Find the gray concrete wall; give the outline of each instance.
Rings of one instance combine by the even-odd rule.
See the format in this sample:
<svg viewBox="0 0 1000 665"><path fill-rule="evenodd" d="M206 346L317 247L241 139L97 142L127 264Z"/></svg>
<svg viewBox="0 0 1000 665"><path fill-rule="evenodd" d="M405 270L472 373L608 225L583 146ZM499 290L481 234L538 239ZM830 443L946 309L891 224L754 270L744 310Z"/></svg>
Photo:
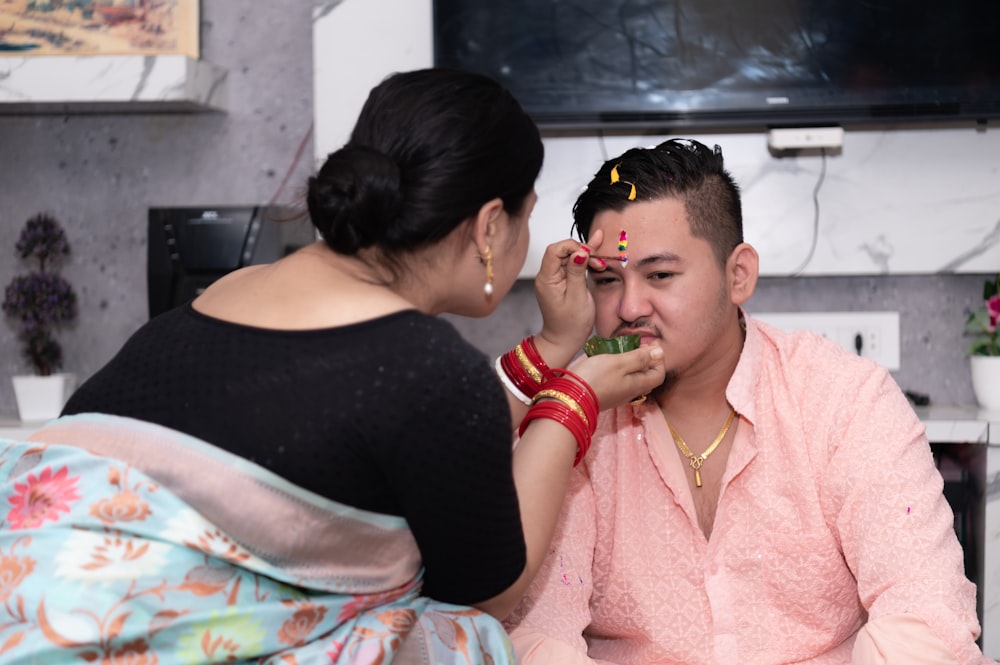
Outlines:
<svg viewBox="0 0 1000 665"><path fill-rule="evenodd" d="M81 303L79 321L58 336L64 345L65 369L85 378L103 364L147 317L146 274L146 228L148 207L266 203L276 196L281 203L291 201L312 167L312 104L311 2L233 2L226 0L201 1L201 57L228 71L228 113L0 116L0 285L6 285L14 274L24 270L13 250L23 221L37 212L48 211L63 223L73 249L63 273L74 285ZM0 416L17 411L9 375L28 372L11 325L0 325ZM295 163L296 148L305 141L301 160ZM290 169L289 183L280 193L278 189Z"/></svg>
<svg viewBox="0 0 1000 665"><path fill-rule="evenodd" d="M74 252L62 273L74 283L80 300L80 320L62 333L67 369L85 379L107 361L147 316L146 275L146 224L148 207L296 202L312 165L312 3L293 0L277 3L242 3L219 0L201 0L202 58L228 70L228 113L219 114L0 115L0 286L22 269L12 248L23 222L36 212L48 211L64 223ZM899 309L902 323L901 369L894 374L904 388L929 393L936 403L972 403L962 328L965 308L978 306L983 276L930 276L764 279L750 306L758 311L871 309ZM452 319L469 338L491 356L501 352L540 325L530 282L520 282L493 316L482 320ZM11 325L0 325L0 417L16 411L9 375L29 372Z"/></svg>

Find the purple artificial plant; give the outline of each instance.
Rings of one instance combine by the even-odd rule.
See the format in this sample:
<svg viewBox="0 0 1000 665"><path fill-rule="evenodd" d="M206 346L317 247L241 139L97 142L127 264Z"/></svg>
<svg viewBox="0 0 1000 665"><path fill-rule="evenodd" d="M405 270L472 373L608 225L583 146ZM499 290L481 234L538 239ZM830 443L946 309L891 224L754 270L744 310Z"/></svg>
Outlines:
<svg viewBox="0 0 1000 665"><path fill-rule="evenodd" d="M77 313L77 299L71 285L55 272L55 267L69 252L69 245L63 230L57 220L48 214L40 213L28 219L16 245L16 252L20 258L37 261L39 269L16 277L7 285L2 306L3 313L17 320L18 338L22 341L24 354L31 363L37 375L48 376L62 367L62 348L53 335L54 328L75 320Z"/></svg>

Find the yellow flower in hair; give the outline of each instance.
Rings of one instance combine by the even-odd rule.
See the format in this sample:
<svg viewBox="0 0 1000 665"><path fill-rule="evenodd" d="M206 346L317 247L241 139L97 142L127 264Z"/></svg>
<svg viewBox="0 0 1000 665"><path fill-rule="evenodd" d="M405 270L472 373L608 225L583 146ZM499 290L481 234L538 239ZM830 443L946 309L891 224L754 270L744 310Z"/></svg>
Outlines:
<svg viewBox="0 0 1000 665"><path fill-rule="evenodd" d="M610 184L615 184L619 182L623 182L630 185L631 187L628 200L635 200L636 196L636 189L634 183L627 181L621 181L619 172L617 167L621 164L617 164L611 169L610 176Z"/></svg>

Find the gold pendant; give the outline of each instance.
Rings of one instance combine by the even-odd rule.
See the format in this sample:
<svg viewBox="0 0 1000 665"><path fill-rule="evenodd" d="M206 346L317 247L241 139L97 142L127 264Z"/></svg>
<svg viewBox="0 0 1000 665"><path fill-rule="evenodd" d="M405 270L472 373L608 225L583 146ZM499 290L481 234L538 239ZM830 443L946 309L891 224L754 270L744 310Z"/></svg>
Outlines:
<svg viewBox="0 0 1000 665"><path fill-rule="evenodd" d="M735 409L730 408L730 412L721 430L705 451L701 455L695 456L680 435L667 420L667 424L675 443L683 455L689 459L689 463L695 473L696 487L701 487L702 483L700 473L700 468L707 458L718 446L726 435L735 417Z"/></svg>
<svg viewBox="0 0 1000 665"><path fill-rule="evenodd" d="M689 458L690 465L694 471L695 475L696 486L701 488L702 484L700 473L700 469L704 461L705 461L703 457L695 457L693 456Z"/></svg>

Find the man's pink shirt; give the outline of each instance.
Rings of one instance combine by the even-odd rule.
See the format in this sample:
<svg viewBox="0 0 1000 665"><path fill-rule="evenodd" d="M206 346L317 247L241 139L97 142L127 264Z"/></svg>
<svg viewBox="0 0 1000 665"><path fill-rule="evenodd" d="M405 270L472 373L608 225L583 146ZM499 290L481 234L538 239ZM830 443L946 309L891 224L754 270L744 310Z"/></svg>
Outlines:
<svg viewBox="0 0 1000 665"><path fill-rule="evenodd" d="M575 471L561 521L548 558L526 598L507 622L522 663L751 664L988 663L977 647L976 589L963 574L963 555L922 424L887 370L809 333L786 333L748 318L745 347L726 393L739 418L710 539L700 529L686 474L691 471L680 457L655 400L603 413L587 459Z"/></svg>

